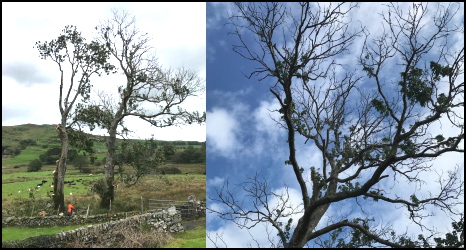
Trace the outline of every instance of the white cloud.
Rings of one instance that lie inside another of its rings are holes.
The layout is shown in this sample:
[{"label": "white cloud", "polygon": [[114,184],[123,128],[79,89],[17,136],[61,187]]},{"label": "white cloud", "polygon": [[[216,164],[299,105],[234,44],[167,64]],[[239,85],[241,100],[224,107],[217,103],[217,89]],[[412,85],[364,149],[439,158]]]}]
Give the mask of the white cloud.
[{"label": "white cloud", "polygon": [[208,179],[207,182],[207,186],[212,187],[216,187],[221,185],[219,184],[223,184],[225,180],[224,179],[224,178],[215,177],[212,179]]},{"label": "white cloud", "polygon": [[259,132],[264,133],[271,139],[272,139],[275,143],[281,131],[284,131],[276,121],[279,121],[280,115],[278,112],[272,112],[281,108],[279,104],[274,98],[273,101],[261,101],[259,107],[256,108],[253,113],[255,122],[254,128]]},{"label": "white cloud", "polygon": [[238,142],[236,134],[237,130],[238,123],[233,115],[228,111],[224,109],[220,108],[214,108],[211,112],[207,112],[207,134],[208,147],[212,149],[208,154],[219,154],[224,157],[229,158],[233,157],[238,148]]}]

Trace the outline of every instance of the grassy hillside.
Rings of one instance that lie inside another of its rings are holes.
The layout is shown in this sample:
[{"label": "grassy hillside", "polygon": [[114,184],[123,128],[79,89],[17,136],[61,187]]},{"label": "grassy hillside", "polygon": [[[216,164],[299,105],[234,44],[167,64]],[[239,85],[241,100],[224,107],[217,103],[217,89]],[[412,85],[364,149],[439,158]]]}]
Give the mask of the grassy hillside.
[{"label": "grassy hillside", "polygon": [[[35,159],[38,159],[39,155],[54,147],[60,147],[61,145],[55,129],[55,125],[49,125],[23,124],[25,125],[7,126],[2,126],[2,166],[10,165],[14,164],[15,165],[25,164]],[[96,150],[98,158],[101,159],[105,156],[107,150],[105,144],[105,137],[92,135],[94,142],[94,150]],[[180,149],[187,147],[190,142],[180,141],[158,141],[160,144],[169,143]],[[193,145],[193,147],[198,148],[202,146],[200,145]]]},{"label": "grassy hillside", "polygon": [[20,140],[26,140],[31,139],[35,141],[39,145],[59,145],[60,141],[53,125],[43,125],[27,124],[22,125],[12,126],[2,126],[2,146],[6,146],[8,145],[12,147],[20,147]]}]

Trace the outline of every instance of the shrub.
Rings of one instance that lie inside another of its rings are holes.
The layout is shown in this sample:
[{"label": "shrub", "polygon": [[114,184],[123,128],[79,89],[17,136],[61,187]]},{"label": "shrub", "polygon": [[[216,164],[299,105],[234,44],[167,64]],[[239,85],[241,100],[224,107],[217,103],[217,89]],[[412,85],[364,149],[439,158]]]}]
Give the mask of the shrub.
[{"label": "shrub", "polygon": [[88,174],[92,172],[92,170],[91,169],[87,167],[84,167],[80,169],[80,172],[86,174]]},{"label": "shrub", "polygon": [[40,160],[36,159],[32,161],[31,161],[28,166],[28,170],[26,171],[31,172],[38,172],[42,167],[42,162]]},{"label": "shrub", "polygon": [[157,170],[158,175],[159,174],[164,174],[162,175],[169,174],[180,174],[182,173],[181,170],[175,167],[162,167]]},{"label": "shrub", "polygon": [[37,145],[35,141],[36,140],[28,139],[26,140],[21,140],[19,141],[20,147],[21,149],[25,149],[28,146],[33,146]]},{"label": "shrub", "polygon": [[87,171],[83,169],[89,169],[89,165],[90,163],[88,157],[83,155],[77,155],[76,157],[75,155],[73,162],[72,160],[72,164],[74,164],[74,167],[80,171],[82,173],[90,173],[90,171],[88,172],[84,172]]}]

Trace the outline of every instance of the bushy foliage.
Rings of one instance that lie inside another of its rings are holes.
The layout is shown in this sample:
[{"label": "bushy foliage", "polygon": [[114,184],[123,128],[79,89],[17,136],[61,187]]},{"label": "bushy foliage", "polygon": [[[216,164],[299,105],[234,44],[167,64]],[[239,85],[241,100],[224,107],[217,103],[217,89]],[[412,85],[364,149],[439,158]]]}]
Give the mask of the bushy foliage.
[{"label": "bushy foliage", "polygon": [[201,148],[197,149],[191,146],[188,146],[187,148],[182,151],[180,151],[176,152],[172,159],[173,159],[174,162],[179,163],[204,163],[206,160],[205,152],[206,151]]},{"label": "bushy foliage", "polygon": [[165,144],[162,149],[166,160],[171,160],[172,156],[175,154],[176,150],[175,146],[170,144]]},{"label": "bushy foliage", "polygon": [[157,174],[163,174],[161,175],[170,174],[180,174],[182,173],[181,170],[175,167],[168,166],[170,167],[162,167],[158,169],[157,170]]},{"label": "bushy foliage", "polygon": [[36,159],[32,161],[31,161],[28,166],[28,170],[26,171],[31,172],[38,172],[42,167],[42,162],[40,160]]},{"label": "bushy foliage", "polygon": [[[166,161],[162,149],[155,150],[156,146],[155,140],[151,139],[150,140],[140,141],[125,141],[120,145],[116,157],[115,163],[118,167],[117,173],[120,179],[127,185],[133,185],[139,181],[139,179],[148,174]],[[133,171],[127,171],[127,166],[131,167]]]},{"label": "bushy foliage", "polygon": [[59,155],[61,154],[61,148],[59,147],[54,147],[47,150],[44,154],[40,154],[39,157],[40,161],[45,164],[55,164],[56,160],[59,159]]},{"label": "bushy foliage", "polygon": [[89,167],[90,163],[90,162],[87,156],[81,155],[77,155],[70,164],[71,163],[73,164],[76,169],[77,169],[82,173],[89,173],[90,171]]},{"label": "bushy foliage", "polygon": [[20,147],[21,149],[25,149],[28,146],[33,146],[37,145],[36,141],[31,139],[26,139],[28,140],[21,140],[19,141]]}]

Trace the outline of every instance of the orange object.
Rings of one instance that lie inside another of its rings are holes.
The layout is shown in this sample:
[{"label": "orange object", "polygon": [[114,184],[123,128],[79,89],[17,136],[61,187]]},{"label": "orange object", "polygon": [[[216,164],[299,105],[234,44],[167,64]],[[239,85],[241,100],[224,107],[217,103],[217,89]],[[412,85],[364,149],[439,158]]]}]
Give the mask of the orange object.
[{"label": "orange object", "polygon": [[73,204],[70,203],[68,206],[68,213],[70,213],[71,214],[75,208],[73,205]]}]

